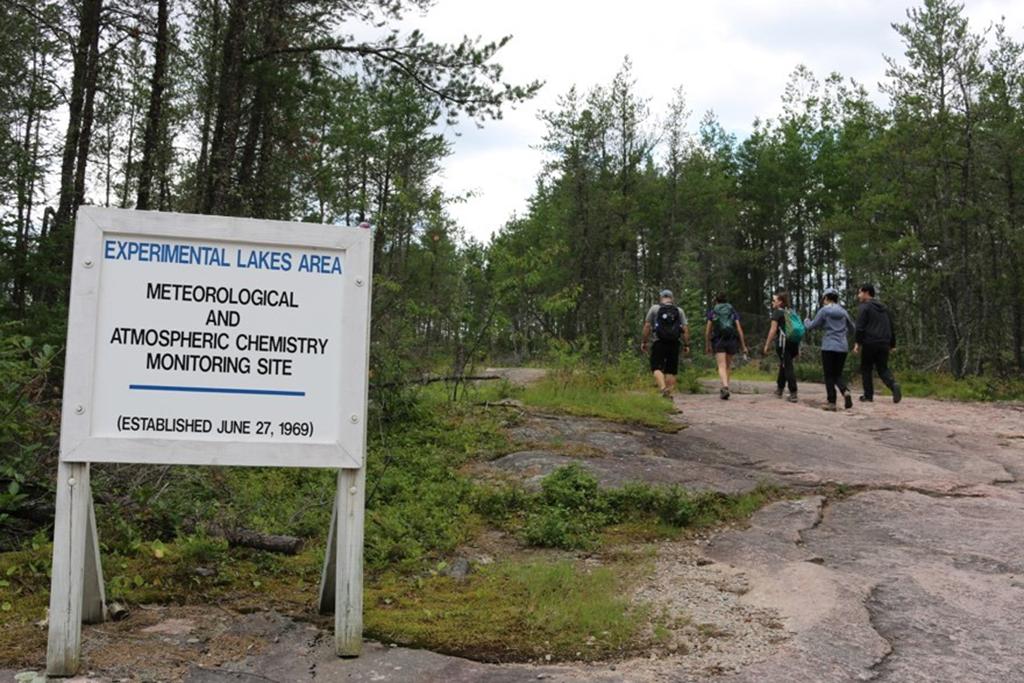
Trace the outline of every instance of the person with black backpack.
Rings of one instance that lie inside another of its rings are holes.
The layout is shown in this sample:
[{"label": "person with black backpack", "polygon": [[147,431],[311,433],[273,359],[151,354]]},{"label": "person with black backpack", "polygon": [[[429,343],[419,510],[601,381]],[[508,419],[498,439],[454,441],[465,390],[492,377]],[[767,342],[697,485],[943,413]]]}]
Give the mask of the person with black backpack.
[{"label": "person with black backpack", "polygon": [[[650,367],[659,390],[663,396],[670,399],[675,389],[681,345],[685,352],[689,352],[690,335],[685,313],[674,302],[673,293],[667,289],[660,291],[659,303],[653,305],[646,315],[642,333],[641,352],[646,353],[650,347]],[[653,332],[654,344],[648,344]]]},{"label": "person with black backpack", "polygon": [[720,399],[727,400],[730,396],[730,370],[732,358],[742,349],[744,354],[748,353],[743,330],[738,314],[724,293],[718,293],[715,298],[715,305],[708,311],[705,331],[706,353],[715,353],[719,376],[721,380]]},{"label": "person with black backpack", "polygon": [[854,354],[861,354],[861,369],[863,393],[859,400],[863,402],[872,402],[874,394],[873,372],[876,368],[879,376],[892,393],[894,403],[899,403],[902,398],[902,391],[888,366],[889,353],[896,347],[895,329],[889,309],[875,298],[876,290],[872,284],[863,284],[858,292],[859,310],[855,328],[855,341]]}]

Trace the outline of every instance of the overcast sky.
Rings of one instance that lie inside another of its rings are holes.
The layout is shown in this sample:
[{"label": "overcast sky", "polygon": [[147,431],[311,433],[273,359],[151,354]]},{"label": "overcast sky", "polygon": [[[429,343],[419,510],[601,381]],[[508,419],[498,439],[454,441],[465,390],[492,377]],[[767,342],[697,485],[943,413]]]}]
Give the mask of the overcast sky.
[{"label": "overcast sky", "polygon": [[[532,148],[540,143],[545,128],[537,117],[538,111],[555,109],[557,98],[574,85],[583,90],[610,83],[627,54],[632,58],[638,93],[650,100],[653,115],[660,118],[676,86],[685,89],[693,128],[706,110],[713,109],[727,130],[745,137],[755,117],[772,118],[780,111],[780,98],[789,75],[799,63],[808,66],[820,80],[833,70],[859,81],[875,94],[886,69],[882,55],[902,56],[902,46],[890,24],[903,21],[910,0],[637,0],[615,3],[592,0],[439,0],[425,16],[406,17],[405,26],[420,28],[431,41],[457,42],[464,34],[492,40],[511,33],[515,38],[497,54],[508,81],[524,83],[537,78],[547,83],[535,99],[480,129],[469,123],[446,131],[455,151],[445,164],[441,184],[449,194],[474,193],[474,197],[451,207],[451,213],[470,235],[485,241],[515,212],[523,213],[544,156]],[[966,11],[976,31],[1004,17],[1017,39],[1024,35],[1024,4],[1017,0],[965,0]]]}]

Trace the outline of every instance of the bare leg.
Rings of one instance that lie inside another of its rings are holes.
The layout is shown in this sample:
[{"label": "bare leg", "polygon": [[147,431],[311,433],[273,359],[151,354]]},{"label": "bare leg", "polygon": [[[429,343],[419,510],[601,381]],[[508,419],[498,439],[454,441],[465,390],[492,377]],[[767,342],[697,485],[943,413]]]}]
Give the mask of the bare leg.
[{"label": "bare leg", "polygon": [[722,384],[722,387],[728,389],[730,384],[730,356],[726,353],[716,353],[716,357],[718,369],[718,373]]},{"label": "bare leg", "polygon": [[677,383],[677,379],[676,375],[667,375],[665,378],[666,386],[666,390],[670,393],[674,393],[676,388]]},{"label": "bare leg", "polygon": [[660,370],[655,370],[653,374],[657,386],[660,392],[666,390],[666,377],[664,373]]}]

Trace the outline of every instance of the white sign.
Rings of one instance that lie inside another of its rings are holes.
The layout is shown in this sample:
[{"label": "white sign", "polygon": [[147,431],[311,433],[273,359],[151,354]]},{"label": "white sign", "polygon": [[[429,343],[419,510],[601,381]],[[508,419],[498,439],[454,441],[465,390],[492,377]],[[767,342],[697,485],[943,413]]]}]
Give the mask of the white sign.
[{"label": "white sign", "polygon": [[63,417],[61,458],[66,461],[358,468],[364,459],[372,234],[366,229],[257,220],[81,207],[76,230]]}]

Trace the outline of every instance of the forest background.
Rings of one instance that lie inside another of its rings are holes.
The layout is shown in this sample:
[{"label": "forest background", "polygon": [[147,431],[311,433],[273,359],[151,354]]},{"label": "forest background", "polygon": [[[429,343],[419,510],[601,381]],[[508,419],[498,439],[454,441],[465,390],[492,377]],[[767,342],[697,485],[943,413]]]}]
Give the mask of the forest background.
[{"label": "forest background", "polygon": [[[799,65],[792,73],[778,118],[754,121],[750,135],[738,140],[710,112],[694,117],[680,87],[666,112],[651,112],[628,57],[605,86],[566,92],[544,117],[547,161],[527,206],[485,244],[467,237],[446,211],[453,201],[437,185],[437,170],[452,148],[441,127],[460,118],[485,123],[536,93],[541,83],[506,83],[498,59],[506,38],[438,45],[422,34],[390,31],[404,12],[427,9],[429,0],[10,0],[0,4],[0,521],[0,549],[12,550],[45,533],[51,518],[72,236],[77,206],[86,203],[117,207],[375,227],[372,380],[376,444],[398,440],[422,417],[417,389],[402,382],[435,373],[459,377],[481,364],[636,362],[641,317],[660,287],[670,286],[697,325],[714,292],[727,292],[755,338],[762,334],[770,291],[786,288],[800,311],[811,313],[825,287],[838,287],[849,303],[861,282],[873,282],[894,313],[900,341],[894,362],[901,371],[926,371],[973,388],[975,398],[999,398],[1024,374],[1024,47],[1001,25],[976,30],[952,0],[925,0],[896,26],[906,53],[887,62],[884,105],[838,73],[820,78]],[[217,498],[218,474],[115,467],[100,472],[100,505],[134,520],[113,539],[173,535],[215,514],[199,508]],[[395,544],[424,536],[411,520],[384,512],[388,503],[416,492],[383,486],[369,521],[370,564],[406,556]],[[382,37],[368,42],[351,36],[351,26],[376,26]],[[168,477],[189,496],[163,498]],[[290,516],[290,530],[309,531],[300,516]],[[422,540],[427,551],[454,541]]]}]

